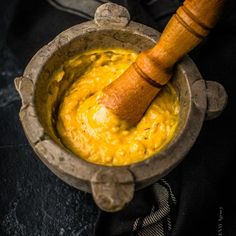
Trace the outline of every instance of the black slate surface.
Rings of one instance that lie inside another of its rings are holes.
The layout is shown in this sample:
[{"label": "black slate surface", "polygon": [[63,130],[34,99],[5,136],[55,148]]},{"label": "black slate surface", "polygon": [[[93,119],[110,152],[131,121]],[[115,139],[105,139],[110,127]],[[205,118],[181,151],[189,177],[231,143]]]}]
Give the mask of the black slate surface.
[{"label": "black slate surface", "polygon": [[5,47],[0,62],[0,128],[0,211],[0,235],[84,235],[91,235],[93,229],[97,211],[90,194],[79,191],[65,184],[49,171],[37,157],[28,143],[23,132],[19,119],[18,114],[20,107],[20,99],[14,87],[13,81],[14,77],[22,74],[22,69],[18,66],[17,61],[9,49]]}]

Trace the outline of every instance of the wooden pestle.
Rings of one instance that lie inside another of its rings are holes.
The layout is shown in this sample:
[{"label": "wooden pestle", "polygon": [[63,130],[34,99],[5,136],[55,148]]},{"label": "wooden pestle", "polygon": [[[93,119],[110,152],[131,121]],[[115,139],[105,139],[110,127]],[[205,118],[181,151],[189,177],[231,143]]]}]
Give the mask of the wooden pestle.
[{"label": "wooden pestle", "polygon": [[162,87],[167,83],[174,73],[174,66],[181,58],[199,44],[203,39],[215,25],[222,9],[224,0],[185,0],[182,6],[179,7],[168,23],[163,32],[160,39],[154,47],[139,54],[136,61],[117,79],[109,85],[103,89],[103,95],[100,99],[99,102],[109,109],[120,118],[128,122],[133,125],[137,124],[140,120],[150,104]]}]

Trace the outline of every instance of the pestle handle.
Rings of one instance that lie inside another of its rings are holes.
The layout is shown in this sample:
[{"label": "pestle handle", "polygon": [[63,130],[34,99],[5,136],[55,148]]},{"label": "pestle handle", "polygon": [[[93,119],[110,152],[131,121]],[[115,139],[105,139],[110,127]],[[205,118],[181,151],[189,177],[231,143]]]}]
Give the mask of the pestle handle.
[{"label": "pestle handle", "polygon": [[218,18],[223,5],[223,0],[186,0],[182,6],[178,8],[175,15],[171,18],[163,32],[159,41],[152,49],[140,54],[136,62],[138,66],[144,74],[161,85],[166,84],[172,75],[172,69],[176,62],[198,45],[214,26]]},{"label": "pestle handle", "polygon": [[214,26],[218,19],[223,6],[224,0],[186,0],[183,4],[171,18],[163,32],[157,44],[152,48],[139,54],[137,60],[116,80],[103,90],[104,94],[100,102],[112,111],[122,119],[126,120],[132,124],[136,124],[141,118],[153,99],[160,90],[162,86],[166,84],[172,76],[174,65],[186,54],[199,44]]}]

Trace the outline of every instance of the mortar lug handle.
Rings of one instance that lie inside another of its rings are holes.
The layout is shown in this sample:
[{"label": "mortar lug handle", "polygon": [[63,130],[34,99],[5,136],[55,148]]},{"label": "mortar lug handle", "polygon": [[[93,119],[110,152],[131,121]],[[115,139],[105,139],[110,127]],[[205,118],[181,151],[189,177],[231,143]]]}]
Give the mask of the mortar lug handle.
[{"label": "mortar lug handle", "polygon": [[118,211],[122,209],[132,200],[134,193],[135,185],[133,176],[129,170],[121,168],[110,168],[108,169],[102,169],[95,173],[93,177],[91,182],[92,194],[95,201],[99,208],[105,211],[110,212],[114,212]]},{"label": "mortar lug handle", "polygon": [[210,120],[218,117],[222,112],[226,106],[227,104],[228,96],[224,88],[220,83],[213,81],[206,81],[206,85],[207,103],[207,107],[205,120]]},{"label": "mortar lug handle", "polygon": [[129,24],[130,20],[130,15],[127,9],[124,7],[114,3],[106,3],[97,8],[97,9],[95,13],[94,18],[95,23],[99,26],[108,26],[125,27]]}]

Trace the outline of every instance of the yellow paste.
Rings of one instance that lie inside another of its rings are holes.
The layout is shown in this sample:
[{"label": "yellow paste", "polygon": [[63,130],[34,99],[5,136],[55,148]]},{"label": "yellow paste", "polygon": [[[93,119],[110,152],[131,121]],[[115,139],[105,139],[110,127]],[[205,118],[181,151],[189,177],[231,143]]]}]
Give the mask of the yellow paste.
[{"label": "yellow paste", "polygon": [[[83,67],[83,73],[79,73],[79,77],[74,79],[72,83],[61,98],[56,125],[61,141],[66,147],[76,154],[88,161],[99,164],[119,166],[134,163],[146,159],[161,149],[170,141],[173,136],[178,123],[179,107],[179,101],[176,93],[171,84],[168,84],[159,94],[136,127],[130,127],[125,122],[120,120],[108,110],[97,102],[102,93],[101,90],[125,71],[131,63],[135,61],[137,55],[135,52],[125,49],[112,49],[108,50],[102,49],[97,50],[88,51],[66,62],[53,76],[53,80],[60,81],[65,75],[65,68],[78,68]],[[75,72],[72,76],[76,76]]]}]

